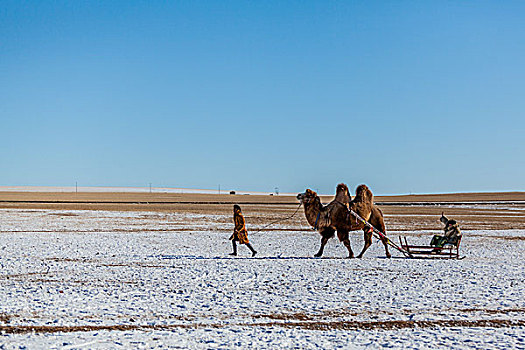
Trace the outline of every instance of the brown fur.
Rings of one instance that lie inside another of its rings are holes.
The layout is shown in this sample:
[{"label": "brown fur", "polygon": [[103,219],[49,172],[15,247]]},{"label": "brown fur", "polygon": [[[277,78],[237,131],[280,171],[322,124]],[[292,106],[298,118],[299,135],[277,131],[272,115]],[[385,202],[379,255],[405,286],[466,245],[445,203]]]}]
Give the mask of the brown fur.
[{"label": "brown fur", "polygon": [[335,199],[333,200],[343,203],[348,209],[349,205],[349,204],[352,199],[352,198],[348,189],[347,185],[343,183],[341,183],[337,185]]},{"label": "brown fur", "polygon": [[[365,243],[363,249],[357,258],[361,258],[372,242],[372,232],[350,214],[349,209],[351,209],[366,220],[377,229],[385,234],[385,228],[383,216],[381,211],[373,202],[373,194],[367,186],[363,184],[357,187],[355,197],[353,201],[348,188],[345,184],[339,184],[336,189],[336,195],[333,201],[326,206],[322,205],[320,199],[314,191],[307,189],[304,193],[297,196],[303,203],[305,208],[305,215],[309,224],[321,233],[321,246],[318,252],[315,256],[322,256],[325,245],[337,230],[338,239],[345,245],[348,250],[350,258],[354,256],[349,239],[349,231],[363,229]],[[387,242],[383,241],[385,248],[387,257],[390,257],[388,250]]]},{"label": "brown fur", "polygon": [[[350,194],[348,191],[348,187],[344,184],[338,184],[337,189],[336,198],[340,198],[348,207],[370,223],[373,226],[380,231],[386,234],[386,229],[382,212],[373,202],[373,194],[369,188],[365,184],[359,185],[356,189],[356,195],[353,201]],[[350,226],[349,231],[362,229],[364,233],[364,239],[365,243],[361,252],[358,256],[358,258],[362,257],[365,252],[372,243],[372,231],[356,220],[354,216],[349,215]],[[385,248],[386,256],[391,257],[388,248],[387,242],[383,241]]]},{"label": "brown fur", "polygon": [[[319,250],[314,256],[318,257],[322,256],[324,248],[329,239],[333,237],[336,231],[340,240],[345,244],[349,252],[349,257],[353,257],[353,253],[350,247],[350,243],[348,239],[348,208],[341,202],[335,199],[327,205],[323,206],[317,193],[309,189],[300,194],[296,197],[303,203],[306,217],[309,224],[321,234],[321,246]],[[347,239],[343,239],[345,236]]]}]

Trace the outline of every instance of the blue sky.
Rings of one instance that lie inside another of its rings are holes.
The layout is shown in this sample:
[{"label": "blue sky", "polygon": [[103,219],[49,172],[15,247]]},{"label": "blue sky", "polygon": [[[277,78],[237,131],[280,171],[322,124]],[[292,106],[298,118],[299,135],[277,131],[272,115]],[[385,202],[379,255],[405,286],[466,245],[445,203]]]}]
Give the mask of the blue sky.
[{"label": "blue sky", "polygon": [[331,194],[339,181],[354,187],[366,182],[376,194],[525,190],[525,64],[525,3],[521,1],[210,1],[3,1],[0,8],[0,111],[2,139],[0,185],[46,185],[121,186],[159,186],[224,189],[297,192],[309,187]]}]

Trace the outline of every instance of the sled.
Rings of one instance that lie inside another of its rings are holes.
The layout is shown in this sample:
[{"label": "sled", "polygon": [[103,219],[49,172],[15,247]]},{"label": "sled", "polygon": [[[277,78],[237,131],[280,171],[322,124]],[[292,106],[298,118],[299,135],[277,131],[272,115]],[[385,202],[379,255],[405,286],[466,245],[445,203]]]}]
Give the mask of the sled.
[{"label": "sled", "polygon": [[409,245],[405,236],[404,238],[403,236],[404,242],[400,236],[399,237],[400,245],[407,253],[410,258],[430,258],[453,259],[462,259],[465,257],[460,257],[459,253],[459,249],[461,241],[461,236],[458,237],[456,244],[447,243],[443,247],[439,247],[420,245]]}]

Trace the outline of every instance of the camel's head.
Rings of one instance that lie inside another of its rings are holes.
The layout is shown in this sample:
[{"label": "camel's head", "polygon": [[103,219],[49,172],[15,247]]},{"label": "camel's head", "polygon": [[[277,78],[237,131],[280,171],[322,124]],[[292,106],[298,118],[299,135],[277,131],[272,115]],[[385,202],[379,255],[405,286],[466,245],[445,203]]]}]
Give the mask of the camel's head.
[{"label": "camel's head", "polygon": [[304,193],[300,193],[297,195],[297,199],[301,201],[304,204],[310,204],[314,202],[317,197],[318,199],[317,193],[311,190],[312,189],[307,189]]}]

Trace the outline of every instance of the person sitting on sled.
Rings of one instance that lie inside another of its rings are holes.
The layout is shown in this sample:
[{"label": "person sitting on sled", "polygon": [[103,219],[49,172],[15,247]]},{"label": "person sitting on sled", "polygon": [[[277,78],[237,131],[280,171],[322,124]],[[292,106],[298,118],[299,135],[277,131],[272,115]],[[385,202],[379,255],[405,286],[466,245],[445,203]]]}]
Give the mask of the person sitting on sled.
[{"label": "person sitting on sled", "polygon": [[432,238],[430,245],[435,247],[440,248],[447,244],[456,245],[458,240],[461,236],[461,232],[458,223],[454,220],[450,220],[444,216],[443,212],[440,221],[445,225],[444,230],[444,236],[436,235]]},{"label": "person sitting on sled", "polygon": [[244,244],[252,251],[252,257],[256,255],[256,252],[249,242],[247,235],[247,231],[245,227],[245,220],[242,213],[239,205],[234,205],[233,209],[234,211],[234,222],[235,226],[234,231],[230,239],[232,242],[233,248],[233,252],[229,254],[236,257],[237,253],[237,246],[236,244],[237,240],[240,244]]}]

